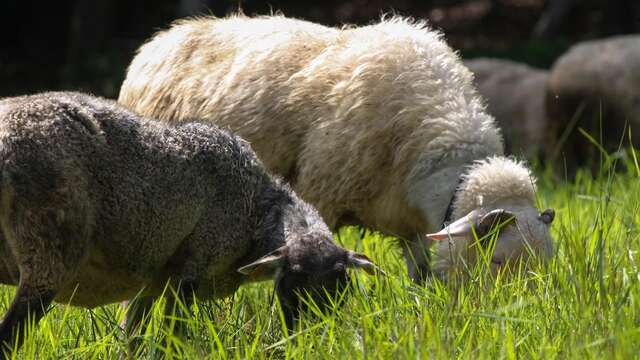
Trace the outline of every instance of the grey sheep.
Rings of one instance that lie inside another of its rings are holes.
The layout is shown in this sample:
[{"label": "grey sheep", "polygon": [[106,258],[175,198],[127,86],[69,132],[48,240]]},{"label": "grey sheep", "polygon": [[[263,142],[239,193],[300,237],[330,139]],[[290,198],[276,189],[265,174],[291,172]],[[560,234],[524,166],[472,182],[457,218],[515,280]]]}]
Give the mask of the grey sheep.
[{"label": "grey sheep", "polygon": [[349,280],[345,269],[354,266],[372,272],[376,267],[367,257],[339,247],[332,240],[332,234],[314,208],[302,201],[285,185],[268,174],[246,142],[220,129],[195,123],[173,126],[141,118],[110,101],[78,93],[53,92],[0,100],[0,225],[2,232],[0,283],[18,285],[14,300],[0,325],[0,343],[11,344],[23,342],[23,328],[28,316],[38,320],[52,301],[90,308],[135,298],[126,322],[134,324],[168,283],[180,291],[181,298],[191,302],[193,294],[199,298],[217,298],[231,295],[242,283],[274,277],[287,324],[291,325],[301,307],[297,294],[305,289],[321,306]]},{"label": "grey sheep", "polygon": [[479,93],[487,101],[487,111],[494,116],[503,134],[505,145],[505,152],[509,154],[523,155],[530,160],[543,158],[551,143],[547,138],[548,133],[545,106],[547,83],[549,75],[547,71],[531,67],[525,64],[502,59],[484,58],[478,58],[463,62],[474,75],[474,82]]},{"label": "grey sheep", "polygon": [[579,167],[588,166],[596,172],[601,167],[597,160],[600,150],[578,130],[582,129],[598,140],[606,151],[613,152],[618,150],[621,139],[629,139],[629,134],[625,129],[631,127],[631,143],[637,146],[640,142],[640,54],[640,35],[626,35],[582,42],[574,45],[553,64],[550,73],[547,92],[546,107],[551,137],[556,143],[550,157],[552,163],[566,165],[571,176]]}]

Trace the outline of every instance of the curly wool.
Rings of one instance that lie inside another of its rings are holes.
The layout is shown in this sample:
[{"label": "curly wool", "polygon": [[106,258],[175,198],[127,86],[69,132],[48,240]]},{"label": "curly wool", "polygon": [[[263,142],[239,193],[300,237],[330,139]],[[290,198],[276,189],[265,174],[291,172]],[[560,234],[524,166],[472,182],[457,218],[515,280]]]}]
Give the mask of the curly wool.
[{"label": "curly wool", "polygon": [[[457,190],[456,198],[453,204],[453,219],[462,218],[473,211],[479,212],[480,216],[493,209],[505,209],[515,216],[514,226],[503,229],[492,256],[492,262],[497,260],[501,265],[508,259],[527,258],[529,249],[534,250],[543,260],[553,255],[553,240],[550,234],[548,225],[541,221],[535,205],[535,179],[523,162],[508,158],[496,156],[477,161],[467,169]],[[474,247],[477,240],[472,236],[437,242],[432,271],[439,276],[454,274],[468,264],[476,261]]]},{"label": "curly wool", "polygon": [[[323,267],[327,257],[347,252],[334,244],[329,230],[313,207],[303,202],[283,183],[266,172],[247,142],[223,130],[197,123],[171,126],[136,115],[108,100],[71,92],[51,92],[0,100],[0,194],[4,205],[0,214],[0,247],[12,250],[3,254],[0,269],[0,284],[24,284],[22,271],[36,273],[27,285],[56,292],[56,301],[91,307],[132,298],[137,294],[155,296],[161,293],[166,282],[187,279],[198,283],[198,296],[204,298],[227,296],[248,279],[235,270],[239,267],[286,245],[295,259]],[[46,234],[46,248],[40,245],[42,234]]]},{"label": "curly wool", "polygon": [[355,218],[359,223],[391,234],[412,238],[437,226],[428,222],[413,190],[415,185],[441,167],[502,153],[502,140],[499,132],[472,85],[472,75],[442,38],[441,34],[428,28],[425,23],[395,16],[383,18],[379,23],[363,27],[335,29],[299,20],[276,16],[250,18],[238,15],[222,19],[203,18],[180,21],[142,46],[131,64],[120,94],[120,102],[143,114],[169,121],[186,121],[192,118],[202,118],[232,130],[247,139],[269,169],[285,177],[302,197],[316,206],[329,225],[335,227],[345,218]]},{"label": "curly wool", "polygon": [[453,218],[457,219],[465,215],[474,209],[482,207],[490,207],[501,201],[522,201],[527,202],[531,205],[535,205],[536,180],[524,163],[510,158],[496,156],[477,161],[463,174],[461,184],[458,188],[458,194],[453,205]]}]

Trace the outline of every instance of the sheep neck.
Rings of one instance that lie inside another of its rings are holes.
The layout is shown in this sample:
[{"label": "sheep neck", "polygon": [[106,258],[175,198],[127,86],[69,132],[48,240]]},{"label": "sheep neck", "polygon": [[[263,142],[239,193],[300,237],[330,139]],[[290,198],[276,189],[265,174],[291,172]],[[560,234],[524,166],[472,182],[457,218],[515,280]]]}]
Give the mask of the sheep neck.
[{"label": "sheep neck", "polygon": [[454,207],[454,203],[456,202],[459,192],[459,188],[463,181],[463,177],[462,175],[458,177],[458,182],[455,189],[453,193],[450,201],[447,207],[443,221],[440,228],[444,229],[448,223],[452,222],[452,218]]}]

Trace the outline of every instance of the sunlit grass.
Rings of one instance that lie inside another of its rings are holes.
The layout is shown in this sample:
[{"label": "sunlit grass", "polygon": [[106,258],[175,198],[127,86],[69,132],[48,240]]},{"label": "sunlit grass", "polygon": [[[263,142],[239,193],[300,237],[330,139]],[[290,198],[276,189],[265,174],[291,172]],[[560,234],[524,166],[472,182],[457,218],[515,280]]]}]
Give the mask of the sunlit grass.
[{"label": "sunlit grass", "polygon": [[[633,358],[640,352],[640,294],[638,270],[640,225],[640,184],[634,159],[631,155],[624,163],[626,168],[613,175],[603,165],[603,171],[594,178],[590,173],[578,172],[573,183],[557,181],[548,170],[539,171],[539,203],[541,207],[554,207],[557,213],[552,230],[557,243],[555,258],[545,266],[535,266],[514,276],[490,277],[481,265],[471,271],[467,281],[446,283],[435,280],[423,287],[414,285],[407,276],[403,259],[394,241],[367,232],[365,237],[358,228],[343,228],[338,237],[348,248],[364,252],[384,268],[388,276],[372,277],[356,271],[351,292],[341,307],[327,315],[319,313],[304,315],[295,333],[285,334],[271,282],[245,286],[231,298],[218,301],[199,301],[191,308],[193,316],[163,321],[163,302],[156,305],[150,319],[137,335],[143,345],[135,356],[142,358],[277,358],[478,358]],[[17,358],[73,358],[92,359],[117,358],[126,351],[128,341],[118,328],[125,314],[117,304],[88,311],[57,304],[39,324],[17,354]],[[12,300],[13,288],[5,287],[0,293],[3,312]],[[182,334],[176,333],[179,322],[187,330]]]}]

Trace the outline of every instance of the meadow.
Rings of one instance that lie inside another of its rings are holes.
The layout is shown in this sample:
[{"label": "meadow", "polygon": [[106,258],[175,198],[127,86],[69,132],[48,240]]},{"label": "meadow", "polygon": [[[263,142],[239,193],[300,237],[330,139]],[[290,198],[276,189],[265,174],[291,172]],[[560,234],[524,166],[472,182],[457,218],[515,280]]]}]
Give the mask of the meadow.
[{"label": "meadow", "polygon": [[[234,359],[271,359],[308,358],[331,359],[366,358],[378,359],[453,358],[496,359],[535,358],[634,358],[640,353],[640,294],[638,264],[640,256],[640,170],[634,151],[614,155],[602,154],[599,175],[580,170],[572,181],[561,181],[548,169],[538,169],[538,202],[541,209],[552,207],[557,211],[552,230],[556,242],[555,257],[547,265],[537,264],[514,275],[489,276],[486,264],[480,264],[448,283],[434,279],[425,286],[415,286],[407,276],[405,265],[395,240],[354,227],[340,229],[337,237],[346,247],[366,253],[386,270],[387,276],[369,276],[363,272],[353,272],[352,289],[341,307],[327,314],[314,313],[313,309],[302,318],[297,329],[289,334],[284,331],[272,281],[245,286],[231,298],[217,301],[198,301],[192,307],[193,317],[171,317],[164,326],[162,303],[155,306],[150,320],[134,337],[143,343],[135,358]],[[121,357],[128,344],[119,327],[125,314],[117,304],[89,310],[56,304],[39,323],[14,358],[29,359],[109,359]],[[0,291],[0,307],[3,314],[12,300],[14,288],[4,287]],[[616,165],[617,173],[610,171]]]}]

